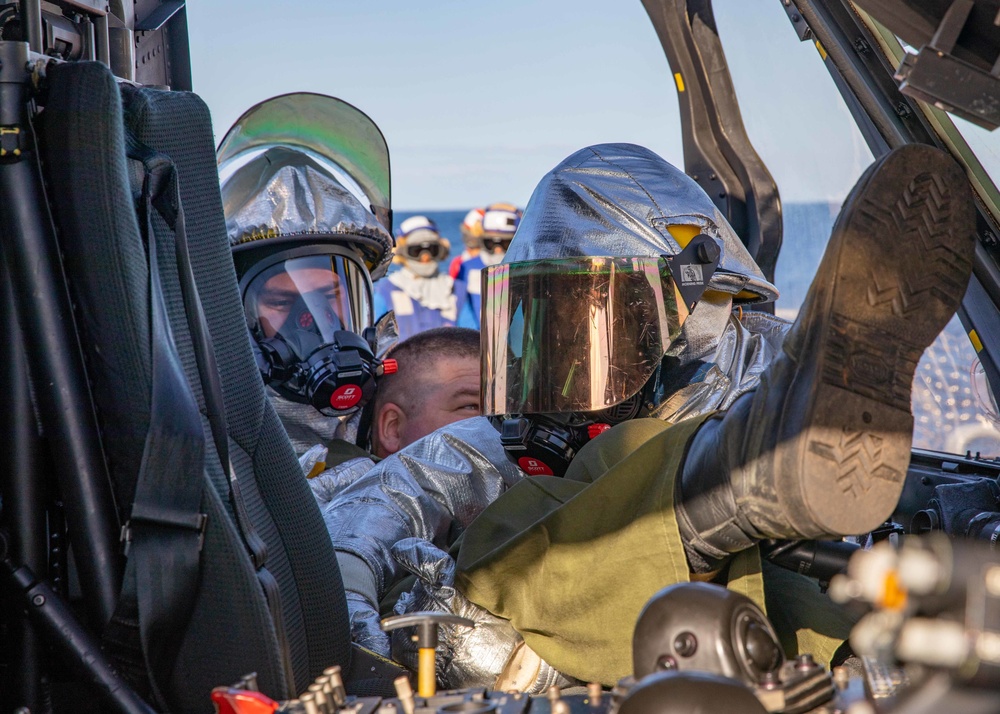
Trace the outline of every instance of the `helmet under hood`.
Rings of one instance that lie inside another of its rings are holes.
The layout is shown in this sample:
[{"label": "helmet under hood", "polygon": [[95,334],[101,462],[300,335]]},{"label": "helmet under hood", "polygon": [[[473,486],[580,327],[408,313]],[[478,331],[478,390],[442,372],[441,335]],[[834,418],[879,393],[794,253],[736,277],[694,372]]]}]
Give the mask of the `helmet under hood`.
[{"label": "helmet under hood", "polygon": [[275,97],[250,108],[228,131],[217,151],[227,228],[236,255],[244,251],[260,252],[259,248],[299,243],[348,245],[358,252],[373,280],[383,276],[391,260],[392,246],[388,147],[379,129],[367,115],[340,99],[312,93],[294,93]]},{"label": "helmet under hood", "polygon": [[340,100],[312,93],[277,96],[248,110],[229,131],[218,150],[225,218],[248,326],[256,344],[255,354],[264,382],[290,401],[314,407],[326,416],[340,418],[354,413],[370,400],[384,365],[376,356],[371,282],[384,274],[390,262],[393,245],[389,205],[388,154],[381,132],[365,114]]},{"label": "helmet under hood", "polygon": [[574,153],[547,174],[536,187],[525,210],[516,235],[504,259],[505,263],[591,256],[628,257],[676,256],[683,248],[670,229],[688,225],[715,239],[721,250],[720,262],[707,288],[733,295],[734,303],[771,302],[779,296],[776,287],[767,281],[737,235],[702,188],[684,173],[648,149],[633,144],[619,143],[590,146]]},{"label": "helmet under hood", "polygon": [[571,155],[543,178],[532,195],[502,264],[484,270],[483,299],[482,413],[495,416],[507,454],[530,474],[562,474],[581,446],[612,424],[654,413],[684,382],[685,370],[676,353],[718,341],[727,324],[732,302],[764,302],[777,298],[777,290],[763,276],[741,242],[702,189],[685,174],[648,150],[631,144],[606,144],[586,148]]},{"label": "helmet under hood", "polygon": [[673,379],[662,363],[664,357],[694,340],[700,348],[704,337],[718,339],[728,316],[711,309],[688,330],[688,314],[695,304],[683,295],[686,283],[746,302],[773,300],[778,295],[703,190],[685,174],[645,148],[629,144],[606,144],[586,148],[571,155],[543,178],[533,193],[501,266],[486,268],[484,282],[483,412],[487,414],[566,414],[595,412],[635,401],[641,390],[649,392],[641,401],[652,409],[665,396],[662,387]]},{"label": "helmet under hood", "polygon": [[354,249],[374,279],[384,273],[391,259],[392,238],[375,217],[330,171],[305,154],[285,147],[273,147],[239,168],[222,183],[222,192],[227,229],[234,253],[286,247],[296,244],[325,244],[345,245]]}]

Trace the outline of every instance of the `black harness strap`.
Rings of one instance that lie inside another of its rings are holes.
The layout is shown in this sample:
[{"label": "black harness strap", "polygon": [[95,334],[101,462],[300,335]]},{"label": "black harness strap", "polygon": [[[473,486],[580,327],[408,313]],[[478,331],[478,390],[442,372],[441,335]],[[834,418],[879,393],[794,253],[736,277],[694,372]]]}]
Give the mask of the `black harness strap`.
[{"label": "black harness strap", "polygon": [[[206,405],[206,414],[220,461],[228,482],[229,494],[238,530],[256,571],[256,575],[264,593],[282,656],[288,688],[294,688],[294,677],[282,610],[280,588],[275,578],[266,567],[267,547],[251,522],[230,456],[228,430],[222,386],[210,333],[192,269],[176,168],[169,158],[140,143],[130,132],[125,132],[129,157],[142,162],[148,179],[155,174],[153,192],[148,192],[144,181],[143,199],[147,218],[145,225],[148,244],[155,244],[150,207],[154,207],[174,234],[177,272],[185,307],[186,316]],[[151,272],[158,270],[154,249],[149,250]]]},{"label": "black harness strap", "polygon": [[[152,239],[150,205],[147,199],[140,216],[148,239],[151,328],[152,387],[150,421],[130,518],[121,531],[128,559],[119,604],[105,634],[106,643],[125,647],[118,659],[122,672],[139,691],[152,694],[159,706],[166,708],[165,685],[173,668],[199,585],[200,557],[207,518],[200,510],[204,484],[204,436],[197,404],[192,394],[172,338],[156,263],[156,240]],[[156,185],[162,174],[147,172],[142,193],[150,197],[160,188]],[[142,652],[134,647],[136,629]]]}]

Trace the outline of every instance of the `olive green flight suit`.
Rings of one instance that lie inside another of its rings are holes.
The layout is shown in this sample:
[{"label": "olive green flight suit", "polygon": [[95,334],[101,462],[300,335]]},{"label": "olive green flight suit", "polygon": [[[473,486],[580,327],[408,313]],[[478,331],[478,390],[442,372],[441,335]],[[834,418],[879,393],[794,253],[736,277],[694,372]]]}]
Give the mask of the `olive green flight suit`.
[{"label": "olive green flight suit", "polygon": [[[458,585],[467,598],[497,615],[508,619],[536,653],[561,672],[583,680],[610,685],[632,673],[631,641],[634,625],[644,604],[661,588],[691,579],[674,512],[675,486],[687,445],[704,418],[672,424],[656,419],[633,420],[617,426],[588,443],[574,459],[565,477],[527,477],[489,506],[466,530],[458,558]],[[849,633],[852,618],[819,592],[815,582],[765,562],[763,569],[757,548],[737,554],[716,581],[751,598],[768,613],[781,637],[787,653],[808,652],[827,663]]]}]

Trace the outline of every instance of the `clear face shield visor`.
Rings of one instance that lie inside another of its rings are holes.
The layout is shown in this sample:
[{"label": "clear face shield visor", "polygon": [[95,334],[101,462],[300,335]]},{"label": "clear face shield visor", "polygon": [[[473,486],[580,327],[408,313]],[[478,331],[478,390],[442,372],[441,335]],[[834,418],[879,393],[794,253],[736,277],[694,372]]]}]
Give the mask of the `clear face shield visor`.
[{"label": "clear face shield visor", "polygon": [[619,404],[642,389],[677,336],[689,312],[665,257],[590,257],[536,261],[496,265],[483,271],[483,301],[482,405],[484,415],[549,414],[598,411]]},{"label": "clear face shield visor", "polygon": [[345,330],[360,335],[372,322],[371,285],[365,268],[347,255],[335,253],[296,255],[297,251],[286,251],[257,266],[245,275],[241,285],[245,312],[252,334],[259,340],[279,338],[290,347],[299,360],[305,360],[318,346],[334,343],[334,332]]}]

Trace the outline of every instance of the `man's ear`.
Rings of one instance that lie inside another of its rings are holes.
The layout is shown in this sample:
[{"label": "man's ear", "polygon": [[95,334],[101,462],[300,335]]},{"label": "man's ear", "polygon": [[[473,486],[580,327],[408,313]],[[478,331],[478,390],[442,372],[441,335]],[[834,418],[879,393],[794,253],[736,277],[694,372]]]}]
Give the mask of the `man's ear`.
[{"label": "man's ear", "polygon": [[402,432],[406,418],[405,413],[396,403],[386,402],[375,416],[375,455],[383,459],[399,450],[401,446]]}]

